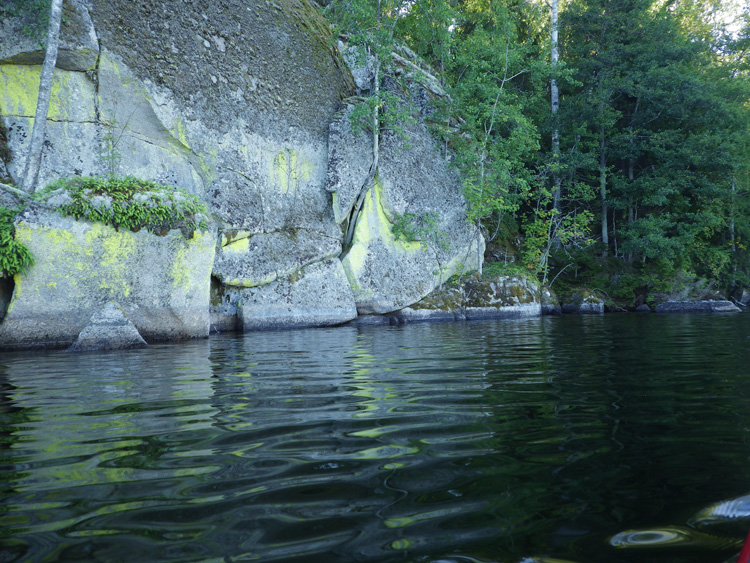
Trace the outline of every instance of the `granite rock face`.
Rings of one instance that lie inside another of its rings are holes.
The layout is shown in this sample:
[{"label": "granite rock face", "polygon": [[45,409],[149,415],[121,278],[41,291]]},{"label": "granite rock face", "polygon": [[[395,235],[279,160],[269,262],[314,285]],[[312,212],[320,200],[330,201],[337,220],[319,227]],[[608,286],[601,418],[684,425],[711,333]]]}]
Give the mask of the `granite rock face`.
[{"label": "granite rock face", "polygon": [[[482,237],[466,224],[460,182],[423,124],[434,95],[445,95],[431,82],[420,85],[423,75],[403,52],[396,61],[404,76],[413,75],[407,94],[415,121],[406,126],[407,140],[388,132],[382,135],[379,174],[365,204],[351,247],[342,255],[342,242],[353,204],[372,164],[372,138],[351,131],[351,95],[368,92],[374,75],[367,63],[359,70],[353,52],[332,47],[329,28],[309,0],[184,2],[113,0],[66,0],[61,48],[54,79],[39,184],[72,175],[129,175],[177,186],[205,200],[217,233],[198,233],[185,249],[171,233],[147,259],[121,262],[129,294],[110,286],[115,267],[105,255],[116,246],[97,239],[104,226],[28,216],[19,225],[18,236],[25,240],[60,231],[62,239],[38,242],[39,260],[27,277],[16,277],[12,300],[0,329],[0,347],[68,346],[105,302],[115,299],[146,340],[203,335],[209,314],[222,329],[331,324],[347,321],[357,312],[393,312],[416,302],[453,274],[477,269],[485,246]],[[14,158],[0,172],[11,180],[20,178],[28,149],[43,55],[37,44],[20,33],[22,21],[0,21],[0,120]],[[209,281],[203,261],[194,273],[200,280],[200,300],[182,296],[184,304],[176,304],[171,279],[159,273],[195,250],[202,259],[209,257],[209,241],[218,241]],[[391,229],[403,214],[432,218],[445,245],[429,240],[397,240]],[[139,280],[161,277],[166,289],[157,297],[142,289]],[[125,237],[122,248],[147,233],[109,233],[104,238]],[[63,265],[64,278],[51,269],[49,252]],[[98,265],[79,260],[83,248],[99,259]],[[298,320],[281,311],[283,306],[297,312]],[[384,76],[382,88],[399,89]],[[344,59],[347,55],[354,66],[354,78]],[[267,313],[258,308],[267,299]],[[87,280],[100,280],[98,289]],[[70,314],[69,327],[61,321]]]},{"label": "granite rock face", "polygon": [[13,296],[0,328],[0,350],[41,347],[65,347],[70,345],[89,322],[93,314],[101,310],[108,301],[117,301],[145,340],[173,340],[207,336],[209,331],[209,310],[210,275],[215,253],[216,238],[214,233],[196,231],[188,241],[179,230],[170,231],[166,236],[158,236],[143,230],[136,232],[115,229],[101,224],[78,221],[54,213],[25,211],[16,221],[16,239],[28,246],[35,258],[35,264],[26,275],[16,275]]},{"label": "granite rock face", "polygon": [[[343,257],[342,262],[353,289],[359,313],[385,313],[401,309],[423,298],[453,275],[479,269],[484,250],[484,238],[466,223],[466,207],[462,195],[460,182],[421,119],[405,125],[405,139],[390,130],[382,134],[378,174],[368,191],[357,222],[351,247]],[[331,127],[328,180],[327,187],[332,191],[336,218],[340,223],[346,221],[369,170],[367,159],[358,160],[347,157],[347,151],[357,147],[357,154],[371,154],[371,142],[363,135],[352,131],[349,109],[340,116],[341,123]],[[393,226],[405,215],[429,225],[421,240],[405,240],[394,235]]]},{"label": "granite rock face", "polygon": [[245,331],[272,329],[282,329],[342,324],[355,318],[357,314],[353,296],[340,262],[337,257],[325,262],[319,262],[302,269],[294,276],[255,288],[247,289],[242,291],[239,305],[241,329]]},{"label": "granite rock face", "polygon": [[114,302],[108,302],[103,309],[92,316],[88,324],[79,334],[75,342],[70,346],[69,351],[75,352],[90,351],[121,350],[147,347],[148,345],[135,327],[127,318],[123,310]]},{"label": "granite rock face", "polygon": [[212,274],[227,286],[246,287],[253,287],[267,284],[288,276],[308,265],[338,257],[341,251],[341,243],[338,237],[327,236],[315,231],[307,232],[293,231],[253,234],[238,232],[231,239],[225,235],[218,250]]}]

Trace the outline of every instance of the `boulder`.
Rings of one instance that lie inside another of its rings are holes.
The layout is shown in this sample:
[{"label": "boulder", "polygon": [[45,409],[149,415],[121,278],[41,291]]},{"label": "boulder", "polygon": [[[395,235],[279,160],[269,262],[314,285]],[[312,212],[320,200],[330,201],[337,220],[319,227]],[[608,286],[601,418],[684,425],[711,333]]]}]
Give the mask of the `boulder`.
[{"label": "boulder", "polygon": [[103,308],[92,316],[89,322],[79,334],[75,342],[70,346],[69,351],[76,352],[87,351],[119,350],[148,347],[148,345],[135,327],[127,318],[123,310],[114,302],[108,302]]},{"label": "boulder", "polygon": [[216,238],[214,233],[197,231],[187,240],[179,230],[173,230],[162,237],[143,231],[116,230],[103,224],[78,221],[54,213],[26,210],[16,219],[16,239],[26,245],[35,257],[35,264],[26,275],[16,275],[13,296],[0,328],[0,349],[69,346],[89,322],[90,317],[110,301],[116,301],[143,337],[150,341],[208,336],[210,275],[215,252]]},{"label": "boulder", "polygon": [[635,309],[635,312],[642,313],[648,313],[652,312],[652,310],[650,306],[646,304],[640,304],[642,305],[638,305]]},{"label": "boulder", "polygon": [[222,283],[229,286],[252,287],[266,284],[291,275],[295,272],[311,264],[339,256],[341,249],[341,240],[321,233],[296,230],[278,232],[253,234],[244,232],[224,234],[216,256],[213,273]]},{"label": "boulder", "polygon": [[562,305],[561,309],[563,314],[603,314],[605,306],[604,300],[600,298],[591,292],[586,290],[579,290],[572,294]]},{"label": "boulder", "polygon": [[307,266],[291,276],[262,286],[242,290],[240,294],[239,311],[239,320],[240,328],[245,331],[268,329],[282,329],[336,325],[352,320],[357,316],[353,295],[338,257]]},{"label": "boulder", "polygon": [[492,279],[484,279],[470,278],[454,286],[439,288],[420,301],[393,314],[397,318],[403,322],[453,320],[470,320],[537,317],[542,315],[539,284],[534,281],[516,276],[500,276]]},{"label": "boulder", "polygon": [[693,312],[708,313],[741,312],[741,309],[729,301],[721,300],[706,300],[702,301],[670,301],[657,305],[655,311],[658,313],[695,313]]},{"label": "boulder", "polygon": [[562,314],[562,308],[558,297],[549,286],[543,286],[541,289],[541,295],[542,315],[553,315],[557,316]]},{"label": "boulder", "polygon": [[[374,184],[368,191],[355,229],[352,243],[342,261],[353,289],[359,314],[376,313],[380,314],[402,309],[420,300],[454,275],[479,269],[484,250],[484,238],[466,222],[466,208],[459,179],[421,120],[417,119],[406,127],[408,142],[392,131],[383,133],[378,171]],[[328,189],[346,185],[353,189],[337,189],[334,193],[338,220],[346,219],[366,175],[365,165],[349,166],[343,158],[332,158],[329,162]],[[433,227],[422,240],[404,240],[393,235],[393,225],[406,214],[416,217],[430,217]],[[341,118],[344,124],[332,130],[331,142],[336,146],[351,146],[365,144],[351,129],[347,112]],[[351,178],[336,184],[332,179]],[[335,139],[337,134],[348,138]]]}]

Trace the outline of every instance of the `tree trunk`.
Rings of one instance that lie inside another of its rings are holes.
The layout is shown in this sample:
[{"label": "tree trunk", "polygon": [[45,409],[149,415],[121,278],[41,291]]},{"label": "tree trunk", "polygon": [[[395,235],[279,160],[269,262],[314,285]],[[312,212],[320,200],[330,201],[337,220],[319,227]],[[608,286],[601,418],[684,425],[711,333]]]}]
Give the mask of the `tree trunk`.
[{"label": "tree trunk", "polygon": [[373,91],[376,102],[372,117],[373,160],[367,176],[361,188],[351,214],[343,246],[346,251],[353,239],[355,229],[364,201],[377,173],[379,162],[379,120],[380,62],[377,55],[375,55],[374,70],[374,82]]},{"label": "tree trunk", "polygon": [[600,132],[600,158],[599,165],[600,179],[601,219],[602,241],[605,247],[603,256],[607,256],[609,243],[608,226],[608,210],[606,190],[607,175],[606,172],[606,154],[605,129],[602,124]]},{"label": "tree trunk", "polygon": [[52,85],[53,74],[56,63],[59,41],[59,37],[63,0],[51,0],[49,23],[46,42],[46,51],[41,73],[37,103],[25,170],[23,176],[23,189],[29,193],[34,193],[40,167],[42,150],[43,146]]},{"label": "tree trunk", "polygon": [[[553,118],[552,147],[554,166],[558,168],[560,161],[560,152],[559,129],[557,119],[557,115],[559,108],[559,91],[555,76],[556,68],[559,60],[558,41],[558,0],[551,0],[551,55],[552,77],[550,80],[551,102],[551,113]],[[561,180],[558,169],[553,172],[553,208],[559,212],[560,207],[561,185]]]}]

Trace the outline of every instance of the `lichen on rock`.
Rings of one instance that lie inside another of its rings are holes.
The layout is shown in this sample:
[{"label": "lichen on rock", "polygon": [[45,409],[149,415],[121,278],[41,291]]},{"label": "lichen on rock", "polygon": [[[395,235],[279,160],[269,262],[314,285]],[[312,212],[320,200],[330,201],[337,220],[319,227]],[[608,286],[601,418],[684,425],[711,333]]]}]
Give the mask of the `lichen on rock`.
[{"label": "lichen on rock", "polygon": [[117,301],[143,337],[149,340],[171,340],[207,336],[209,329],[208,307],[211,270],[217,237],[211,232],[196,231],[188,241],[178,229],[163,237],[146,232],[119,231],[101,224],[78,221],[49,212],[27,210],[16,219],[16,238],[27,246],[35,258],[35,266],[25,275],[16,275],[13,297],[0,327],[0,349],[70,346],[96,311],[109,301]]}]

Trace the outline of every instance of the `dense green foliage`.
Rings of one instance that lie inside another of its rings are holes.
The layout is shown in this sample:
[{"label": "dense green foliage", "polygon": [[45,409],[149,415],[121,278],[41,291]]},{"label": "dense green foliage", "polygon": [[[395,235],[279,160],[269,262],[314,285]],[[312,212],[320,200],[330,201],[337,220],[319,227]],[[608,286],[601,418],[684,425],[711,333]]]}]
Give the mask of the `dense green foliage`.
[{"label": "dense green foliage", "polygon": [[[735,12],[735,28],[724,26],[726,3],[707,0],[559,0],[559,64],[550,64],[550,14],[546,3],[517,0],[418,0],[402,5],[369,0],[332,0],[325,11],[330,18],[346,13],[350,27],[363,35],[382,28],[383,19],[362,20],[357,14],[375,12],[388,15],[389,42],[378,43],[385,46],[403,42],[416,51],[441,79],[451,97],[437,100],[436,134],[451,148],[463,177],[470,220],[482,227],[491,247],[502,239],[506,259],[563,284],[591,283],[630,302],[654,291],[666,291],[687,279],[706,278],[725,291],[750,284],[750,56],[750,8]],[[549,79],[554,78],[560,90],[559,112],[551,113]]]},{"label": "dense green foliage", "polygon": [[0,206],[0,275],[5,276],[12,276],[16,274],[24,274],[33,264],[33,258],[27,247],[14,239],[14,220],[16,216],[22,209],[21,207],[16,208],[12,208]]},{"label": "dense green foliage", "polygon": [[124,228],[136,231],[144,228],[156,234],[162,234],[178,227],[188,234],[197,229],[207,229],[205,217],[207,210],[204,204],[194,196],[176,188],[132,177],[103,177],[72,177],[61,179],[49,185],[38,193],[39,200],[55,203],[58,212],[75,218],[99,222],[118,228]]}]

